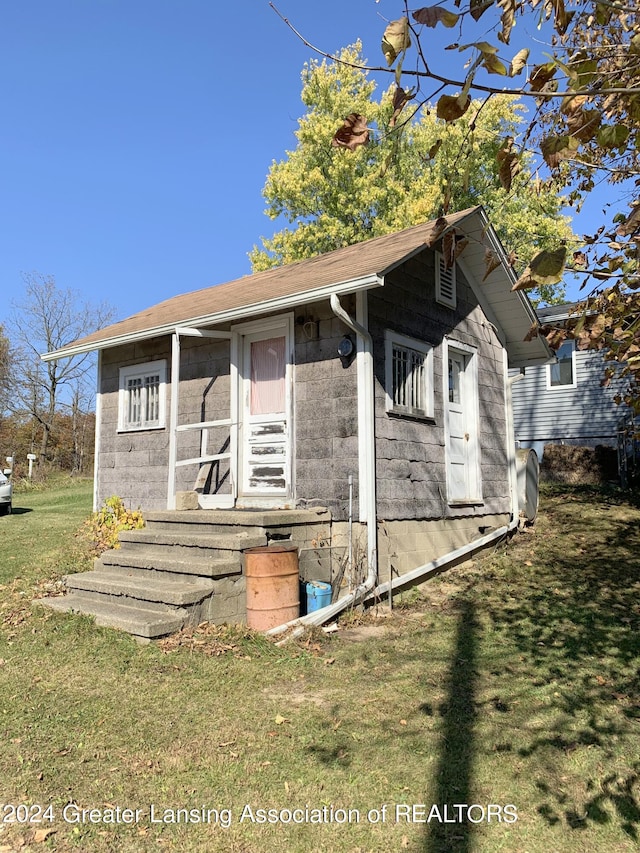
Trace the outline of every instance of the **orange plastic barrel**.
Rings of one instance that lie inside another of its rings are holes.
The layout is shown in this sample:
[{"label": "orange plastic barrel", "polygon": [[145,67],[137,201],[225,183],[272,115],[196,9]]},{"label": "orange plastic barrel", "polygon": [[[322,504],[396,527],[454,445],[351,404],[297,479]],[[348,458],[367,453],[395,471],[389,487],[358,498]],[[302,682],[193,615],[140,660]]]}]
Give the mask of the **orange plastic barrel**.
[{"label": "orange plastic barrel", "polygon": [[299,617],[299,563],[297,546],[274,545],[252,548],[245,551],[245,564],[247,611],[247,625],[256,630],[265,631]]}]

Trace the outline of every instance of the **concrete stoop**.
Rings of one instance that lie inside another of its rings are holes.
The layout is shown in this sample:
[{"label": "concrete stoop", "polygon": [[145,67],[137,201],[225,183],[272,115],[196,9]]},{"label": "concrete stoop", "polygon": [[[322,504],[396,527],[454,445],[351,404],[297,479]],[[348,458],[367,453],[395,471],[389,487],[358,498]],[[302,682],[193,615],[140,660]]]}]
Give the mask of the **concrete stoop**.
[{"label": "concrete stoop", "polygon": [[331,516],[327,510],[208,510],[148,512],[145,516],[146,527],[140,530],[126,531],[119,534],[120,548],[106,551],[95,561],[93,570],[68,576],[64,579],[67,595],[40,599],[36,603],[58,611],[82,613],[93,616],[97,625],[117,628],[145,640],[166,636],[184,627],[206,621],[217,623],[246,621],[246,594],[243,553],[248,549],[276,542],[296,544],[303,550],[330,528]]}]

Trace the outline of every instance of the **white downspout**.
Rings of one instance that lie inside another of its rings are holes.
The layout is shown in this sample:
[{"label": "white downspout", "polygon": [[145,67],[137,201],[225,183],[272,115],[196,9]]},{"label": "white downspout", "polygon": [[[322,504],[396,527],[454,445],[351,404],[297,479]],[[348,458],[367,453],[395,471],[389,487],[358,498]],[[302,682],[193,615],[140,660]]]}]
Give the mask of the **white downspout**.
[{"label": "white downspout", "polygon": [[101,391],[102,381],[102,350],[99,349],[97,355],[96,401],[95,414],[94,451],[93,504],[93,512],[97,512],[99,508],[99,462],[101,437],[102,397]]},{"label": "white downspout", "polygon": [[367,524],[367,553],[368,575],[363,585],[370,589],[375,583],[377,576],[377,518],[376,495],[375,434],[373,346],[372,338],[366,326],[366,293],[360,292],[356,295],[357,303],[357,320],[353,320],[343,308],[337,294],[332,294],[330,299],[332,311],[341,321],[357,335],[358,434],[359,478],[359,519]]},{"label": "white downspout", "polygon": [[171,383],[170,410],[169,441],[168,475],[167,498],[167,510],[175,510],[176,504],[176,487],[175,483],[177,455],[177,438],[179,395],[180,361],[180,340],[178,328],[173,331],[172,340]]},{"label": "white downspout", "polygon": [[362,600],[374,589],[377,579],[377,535],[375,445],[373,339],[366,328],[366,293],[360,292],[356,295],[358,320],[353,320],[343,308],[337,294],[332,294],[330,298],[332,311],[349,328],[357,334],[358,430],[359,472],[359,519],[367,525],[367,555],[368,569],[366,579],[347,595],[330,605],[312,613],[271,629],[265,633],[273,637],[291,628],[295,629],[286,639],[299,635],[307,625],[321,625],[351,605]]}]

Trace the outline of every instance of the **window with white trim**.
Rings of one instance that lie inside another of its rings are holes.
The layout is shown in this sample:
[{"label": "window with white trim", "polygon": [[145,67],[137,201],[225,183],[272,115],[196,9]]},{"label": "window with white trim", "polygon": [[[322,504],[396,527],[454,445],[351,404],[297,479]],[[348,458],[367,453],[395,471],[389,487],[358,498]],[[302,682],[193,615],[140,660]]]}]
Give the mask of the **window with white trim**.
[{"label": "window with white trim", "polygon": [[166,377],[167,367],[166,359],[152,362],[128,366],[120,368],[119,399],[119,412],[118,427],[120,431],[131,431],[164,428],[165,424]]},{"label": "window with white trim", "polygon": [[547,365],[547,385],[548,389],[559,388],[576,387],[575,341],[568,340],[563,342],[556,352],[556,363]]},{"label": "window with white trim", "polygon": [[386,408],[388,412],[416,417],[434,418],[433,371],[433,348],[430,344],[387,330],[385,334],[386,380]]},{"label": "window with white trim", "polygon": [[442,252],[435,252],[435,297],[437,302],[451,308],[455,308],[457,303],[456,282],[456,263],[447,269]]}]

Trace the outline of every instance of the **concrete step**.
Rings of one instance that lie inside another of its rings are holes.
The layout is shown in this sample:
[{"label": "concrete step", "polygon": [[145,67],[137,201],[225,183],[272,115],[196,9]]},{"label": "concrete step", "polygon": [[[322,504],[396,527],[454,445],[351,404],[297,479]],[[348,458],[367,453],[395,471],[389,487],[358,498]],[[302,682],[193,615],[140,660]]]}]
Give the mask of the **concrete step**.
[{"label": "concrete step", "polygon": [[240,574],[242,570],[242,561],[239,554],[228,558],[217,558],[213,556],[182,558],[167,555],[167,548],[150,548],[139,551],[135,549],[115,549],[104,552],[96,561],[94,565],[94,570],[99,571],[103,569],[134,569],[141,572],[148,571],[180,576],[180,575],[216,578]]},{"label": "concrete step", "polygon": [[196,532],[200,527],[214,533],[241,531],[253,535],[263,532],[263,528],[289,528],[297,525],[319,523],[332,520],[329,511],[323,508],[308,510],[203,510],[181,511],[152,511],[145,513],[145,520],[148,530],[190,530]]},{"label": "concrete step", "polygon": [[188,612],[179,608],[169,608],[131,605],[120,602],[115,604],[107,599],[103,600],[100,596],[90,599],[83,595],[71,593],[70,595],[45,598],[33,602],[59,612],[78,613],[93,616],[98,626],[114,628],[144,639],[153,639],[165,636],[179,630],[188,622]]},{"label": "concrete step", "polygon": [[104,570],[105,571],[92,571],[66,576],[64,580],[66,587],[73,591],[90,591],[113,597],[124,597],[132,600],[159,603],[176,606],[197,604],[213,593],[213,584],[205,579],[191,580],[174,580],[164,577],[151,581],[148,577],[139,575],[134,572],[128,575]]},{"label": "concrete step", "polygon": [[146,548],[150,546],[171,548],[173,553],[180,559],[190,558],[199,551],[198,558],[212,556],[224,557],[251,548],[256,548],[267,543],[267,536],[263,533],[258,534],[234,533],[196,533],[167,530],[151,530],[144,528],[140,530],[124,530],[118,537],[123,550]]}]

